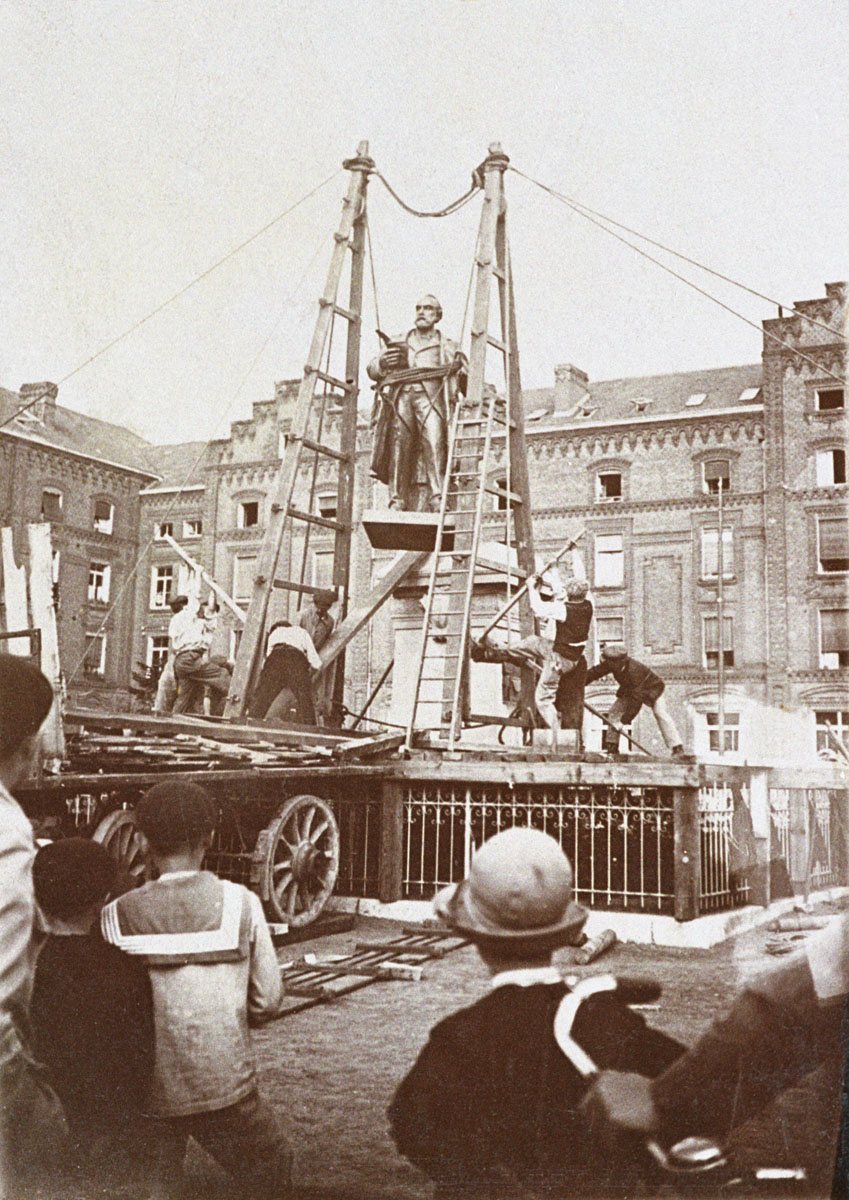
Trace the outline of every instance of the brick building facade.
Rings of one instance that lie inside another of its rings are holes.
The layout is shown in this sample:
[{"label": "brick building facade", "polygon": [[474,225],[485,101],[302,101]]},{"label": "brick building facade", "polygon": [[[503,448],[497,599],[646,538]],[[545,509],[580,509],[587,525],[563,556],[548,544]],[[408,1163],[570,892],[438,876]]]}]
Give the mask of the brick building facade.
[{"label": "brick building facade", "polygon": [[[845,342],[797,315],[766,322],[762,364],[594,383],[575,365],[556,366],[554,387],[525,392],[527,445],[536,551],[544,558],[578,530],[597,609],[590,651],[595,656],[602,641],[619,639],[667,680],[670,705],[688,745],[704,756],[719,751],[718,661],[721,647],[724,671],[725,750],[731,761],[807,757],[828,745],[827,723],[844,733],[849,722],[849,522],[846,479],[847,420],[843,385]],[[133,659],[157,663],[167,651],[168,596],[186,588],[186,567],[163,535],[166,531],[238,601],[248,601],[298,381],[286,380],[223,440],[153,448],[127,432],[55,407],[55,402],[0,432],[0,511],[3,524],[35,519],[56,492],[62,508],[49,514],[60,559],[60,643],[65,664],[87,662],[84,683],[107,699],[125,697]],[[370,712],[382,720],[402,722],[424,581],[411,580],[349,647],[346,662],[346,703],[357,712],[393,657],[396,665]],[[362,509],[385,506],[384,489],[369,478],[369,432],[364,420],[358,432],[351,598],[364,594],[392,555],[372,551],[358,525]],[[286,576],[320,587],[332,584],[332,533],[313,526],[309,541],[285,545]],[[834,284],[796,309],[836,331],[846,328],[846,284]],[[472,669],[475,710],[507,713],[500,668],[481,663]],[[319,516],[335,516],[335,473],[316,478],[315,507]],[[238,639],[237,623],[224,613],[214,650],[232,656]],[[717,613],[720,489],[722,494],[723,638]],[[276,591],[271,615],[295,618],[295,594]],[[478,597],[477,623],[499,603],[498,587],[491,584]],[[634,734],[653,749],[661,749],[657,731],[643,713]],[[301,506],[310,487],[311,464],[302,468],[293,503]],[[604,709],[614,692],[602,682],[589,698]],[[598,746],[601,732],[593,718],[586,729],[589,747]],[[105,649],[95,639],[98,619],[107,615]],[[338,435],[338,416],[329,411],[327,441]],[[134,583],[119,592],[137,559]],[[107,566],[107,594],[96,566]],[[2,392],[7,407],[21,398]],[[493,481],[505,470],[496,460]]]}]

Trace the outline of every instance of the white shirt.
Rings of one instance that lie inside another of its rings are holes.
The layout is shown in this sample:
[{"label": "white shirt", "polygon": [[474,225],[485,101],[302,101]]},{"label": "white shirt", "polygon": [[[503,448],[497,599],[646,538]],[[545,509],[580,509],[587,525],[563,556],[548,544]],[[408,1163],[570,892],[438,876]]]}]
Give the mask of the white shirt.
[{"label": "white shirt", "polygon": [[205,618],[188,605],[170,619],[168,631],[172,653],[193,649],[205,649],[209,647],[217,619],[215,615]]},{"label": "white shirt", "polygon": [[305,654],[311,667],[317,671],[323,666],[308,631],[298,626],[280,626],[269,634],[266,650],[268,654],[276,645],[289,645]]},{"label": "white shirt", "polygon": [[500,972],[491,977],[491,989],[508,985],[516,985],[522,987],[527,987],[537,984],[563,983],[563,977],[558,969],[552,965],[543,967],[519,968]]}]

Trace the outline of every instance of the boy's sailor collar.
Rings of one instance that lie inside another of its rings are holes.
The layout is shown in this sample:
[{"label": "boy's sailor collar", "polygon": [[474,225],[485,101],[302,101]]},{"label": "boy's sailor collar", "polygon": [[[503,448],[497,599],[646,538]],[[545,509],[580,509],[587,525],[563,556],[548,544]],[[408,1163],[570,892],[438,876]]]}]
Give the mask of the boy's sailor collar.
[{"label": "boy's sailor collar", "polygon": [[158,877],[159,881],[183,878],[197,874],[202,873],[201,869],[184,869],[186,870],[181,870],[162,873]]},{"label": "boy's sailor collar", "polygon": [[559,970],[552,965],[542,967],[520,968],[498,972],[491,979],[491,989],[511,984],[523,987],[527,987],[537,984],[549,984],[562,982],[563,978]]}]

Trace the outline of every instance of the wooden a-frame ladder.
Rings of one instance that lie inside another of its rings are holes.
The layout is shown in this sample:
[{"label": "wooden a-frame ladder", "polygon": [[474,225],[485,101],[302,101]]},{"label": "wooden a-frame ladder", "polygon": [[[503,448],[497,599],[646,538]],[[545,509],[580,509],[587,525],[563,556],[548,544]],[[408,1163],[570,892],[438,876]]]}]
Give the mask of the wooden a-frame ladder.
[{"label": "wooden a-frame ladder", "polygon": [[[334,533],[333,584],[339,599],[340,619],[347,614],[352,532],[354,474],[366,224],[366,196],[368,177],[375,164],[368,156],[368,142],[360,142],[356,156],[342,164],[351,174],[313,335],[281,461],[277,487],[271,503],[265,538],[258,559],[252,592],[225,709],[226,718],[243,718],[262,662],[270,598],[275,587],[310,595],[319,589],[305,581],[306,552],[311,529],[317,527]],[[312,476],[311,500],[321,459],[337,465],[336,514],[331,517],[292,505],[302,467]],[[347,322],[344,379],[330,373],[328,361],[332,328],[337,317]],[[293,574],[290,549],[300,535],[303,553],[299,578],[283,578],[281,567]],[[347,308],[338,303],[338,294],[348,253],[350,257],[350,281]],[[338,444],[331,444],[327,434],[329,408],[339,422]],[[341,685],[343,670],[336,670]]]},{"label": "wooden a-frame ladder", "polygon": [[[442,491],[435,549],[432,559],[412,706],[407,729],[407,745],[412,746],[418,727],[436,727],[441,744],[452,750],[461,738],[464,721],[469,720],[469,656],[472,612],[476,578],[480,583],[483,568],[492,579],[492,564],[481,561],[481,537],[503,543],[508,589],[516,573],[521,582],[535,570],[512,274],[507,237],[504,174],[510,160],[496,142],[481,166],[484,176],[484,195],[474,265],[474,301],[466,399],[458,403],[451,420],[447,469]],[[500,355],[503,372],[503,403],[485,374],[489,349]],[[532,620],[526,599],[519,607],[520,633],[531,633]],[[493,332],[490,311],[493,279],[497,285],[498,335]],[[530,708],[532,685],[530,673],[523,671],[522,700]],[[427,720],[437,704],[438,720]],[[503,436],[503,452],[497,454]]]}]

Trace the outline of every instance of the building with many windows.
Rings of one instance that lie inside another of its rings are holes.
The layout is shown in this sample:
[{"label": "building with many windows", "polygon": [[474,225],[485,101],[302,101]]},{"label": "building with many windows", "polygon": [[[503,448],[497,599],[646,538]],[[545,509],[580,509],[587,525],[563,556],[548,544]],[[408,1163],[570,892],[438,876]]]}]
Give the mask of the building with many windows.
[{"label": "building with many windows", "polygon": [[[832,732],[844,737],[849,726],[849,509],[846,475],[847,418],[844,379],[846,284],[831,284],[823,297],[798,304],[792,315],[765,322],[762,363],[642,378],[595,382],[573,364],[555,367],[553,387],[525,392],[527,448],[536,550],[545,558],[583,528],[581,547],[597,607],[589,652],[595,658],[603,641],[620,640],[667,681],[670,706],[688,745],[699,754],[754,761],[828,753]],[[167,654],[168,599],[188,586],[187,556],[200,563],[238,603],[249,600],[299,381],[286,380],[224,439],[155,448],[121,429],[55,407],[55,394],[0,432],[0,524],[46,517],[55,528],[62,659],[88,690],[125,701],[134,659],[159,667]],[[357,712],[393,659],[396,664],[369,711],[377,718],[403,723],[409,706],[409,673],[418,636],[424,579],[410,579],[351,645],[346,660],[346,704]],[[385,506],[384,488],[369,478],[370,435],[364,419],[358,432],[351,593],[362,596],[392,556],[372,550],[357,524],[362,509]],[[333,532],[316,525],[308,542],[285,543],[283,577],[319,587],[332,584]],[[512,695],[498,665],[473,664],[474,710],[507,714]],[[314,488],[304,465],[294,503],[312,490],[316,515],[332,521],[336,512],[335,472],[320,464]],[[239,624],[224,612],[214,650],[233,657]],[[655,751],[661,747],[650,714],[640,715],[634,736]],[[271,615],[294,617],[298,597],[276,590]],[[498,585],[481,587],[476,621],[499,605]],[[588,699],[604,711],[614,690],[601,680]],[[590,748],[600,745],[600,725],[593,717],[585,730]],[[506,483],[504,464],[495,461],[492,483]],[[329,409],[327,439],[332,443],[338,415]],[[7,413],[22,398],[0,392]]]}]

